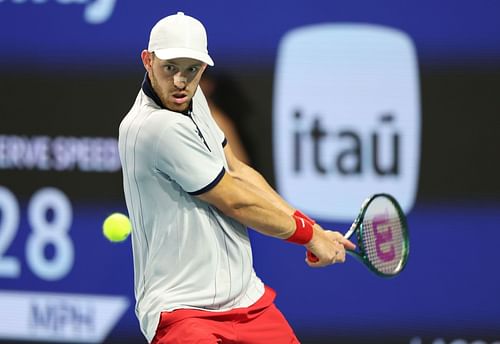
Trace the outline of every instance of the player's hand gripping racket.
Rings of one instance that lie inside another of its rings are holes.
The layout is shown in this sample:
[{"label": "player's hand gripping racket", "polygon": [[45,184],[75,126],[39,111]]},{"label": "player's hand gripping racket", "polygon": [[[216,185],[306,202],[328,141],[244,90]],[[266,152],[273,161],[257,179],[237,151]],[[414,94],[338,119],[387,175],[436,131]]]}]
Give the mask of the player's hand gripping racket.
[{"label": "player's hand gripping racket", "polygon": [[[406,218],[400,206],[394,197],[388,194],[381,193],[372,196],[364,201],[359,214],[344,237],[348,239],[355,233],[357,241],[357,248],[354,250],[346,250],[346,252],[353,256],[366,265],[372,271],[380,276],[387,277],[391,277],[400,273],[404,268],[408,259],[409,249],[409,239]],[[308,259],[311,261],[317,261],[317,257],[308,251]]]}]

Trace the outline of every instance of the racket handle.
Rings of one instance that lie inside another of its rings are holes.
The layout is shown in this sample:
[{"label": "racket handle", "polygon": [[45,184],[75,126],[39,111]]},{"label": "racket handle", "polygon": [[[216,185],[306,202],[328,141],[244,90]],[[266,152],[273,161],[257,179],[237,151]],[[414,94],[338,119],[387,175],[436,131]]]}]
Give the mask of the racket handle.
[{"label": "racket handle", "polygon": [[307,250],[307,260],[314,263],[314,262],[318,262],[319,260],[311,251]]}]

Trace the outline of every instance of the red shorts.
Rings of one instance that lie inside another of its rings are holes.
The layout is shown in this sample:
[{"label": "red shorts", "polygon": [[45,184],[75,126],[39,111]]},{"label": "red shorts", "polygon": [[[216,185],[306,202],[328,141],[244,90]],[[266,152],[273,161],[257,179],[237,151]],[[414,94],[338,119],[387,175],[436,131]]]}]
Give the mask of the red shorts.
[{"label": "red shorts", "polygon": [[239,308],[222,312],[213,312],[200,310],[184,309],[161,313],[160,321],[152,344],[172,344],[181,343],[188,344],[192,343],[207,344],[221,343],[260,344],[287,344],[300,343],[287,321],[274,304],[275,292],[270,288],[266,287],[264,295],[254,304],[246,308]]}]

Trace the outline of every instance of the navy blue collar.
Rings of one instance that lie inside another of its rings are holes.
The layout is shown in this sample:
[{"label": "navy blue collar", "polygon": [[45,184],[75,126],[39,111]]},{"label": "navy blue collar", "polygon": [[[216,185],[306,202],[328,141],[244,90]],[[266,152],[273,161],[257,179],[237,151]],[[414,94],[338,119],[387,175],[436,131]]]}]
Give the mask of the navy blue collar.
[{"label": "navy blue collar", "polygon": [[[165,109],[170,111],[174,111],[165,107],[161,100],[157,94],[154,90],[152,86],[147,71],[144,78],[144,79],[142,83],[142,88],[143,92],[155,102],[160,108]],[[189,116],[192,111],[192,103],[191,101],[189,108],[184,112],[179,112],[181,113]]]}]

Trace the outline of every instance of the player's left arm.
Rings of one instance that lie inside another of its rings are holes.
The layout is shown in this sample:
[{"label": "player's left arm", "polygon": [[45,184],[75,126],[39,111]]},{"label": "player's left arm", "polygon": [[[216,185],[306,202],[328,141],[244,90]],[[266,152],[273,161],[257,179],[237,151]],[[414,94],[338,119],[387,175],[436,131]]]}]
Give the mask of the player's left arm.
[{"label": "player's left arm", "polygon": [[269,201],[290,216],[295,212],[295,209],[290,205],[274,190],[260,173],[254,169],[238,159],[232,151],[229,142],[224,146],[224,152],[228,163],[229,171],[227,171],[232,177],[246,184],[251,188],[257,191]]}]

